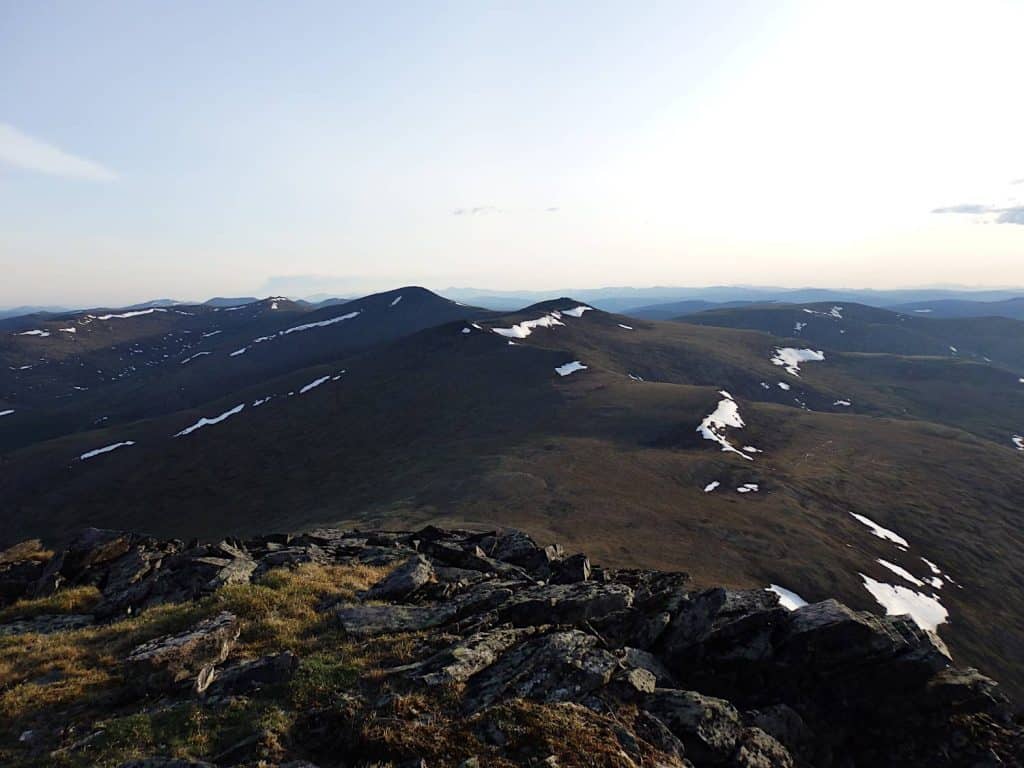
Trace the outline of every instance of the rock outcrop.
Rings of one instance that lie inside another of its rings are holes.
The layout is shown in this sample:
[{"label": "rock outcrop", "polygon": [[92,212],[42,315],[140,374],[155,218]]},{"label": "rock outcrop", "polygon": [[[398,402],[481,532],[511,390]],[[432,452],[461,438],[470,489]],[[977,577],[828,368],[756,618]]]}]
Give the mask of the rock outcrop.
[{"label": "rock outcrop", "polygon": [[[740,768],[891,766],[1009,766],[1022,764],[1024,730],[995,683],[974,670],[956,668],[942,642],[906,617],[865,614],[830,600],[788,611],[766,590],[690,589],[686,574],[604,569],[556,547],[542,547],[519,531],[482,533],[428,528],[411,533],[326,530],[204,545],[159,540],[123,532],[88,530],[46,564],[0,555],[1,599],[51,594],[67,586],[94,585],[101,595],[93,613],[66,617],[67,627],[104,622],[163,603],[199,599],[230,583],[246,583],[278,568],[295,568],[307,563],[388,566],[392,571],[350,603],[321,606],[323,629],[362,647],[384,637],[407,634],[417,651],[413,661],[376,671],[372,686],[357,687],[329,709],[300,713],[307,734],[290,758],[315,757],[317,765],[560,765],[558,759],[524,751],[502,714],[512,701],[545,708],[551,723],[601,721],[611,741],[609,758],[581,756],[576,765],[730,766]],[[184,631],[150,640],[124,658],[126,679],[139,681],[148,695],[238,697],[281,685],[294,677],[301,660],[290,651],[253,659],[229,659],[239,633],[239,620],[223,611]],[[442,700],[488,754],[462,755],[459,744],[431,754],[380,754],[359,740],[351,724],[387,720],[393,728],[423,727],[424,716],[400,714],[394,698],[407,693]],[[60,631],[59,617],[14,618],[0,633]],[[246,763],[238,750],[211,758],[216,765]],[[202,765],[153,757],[130,765]]]}]

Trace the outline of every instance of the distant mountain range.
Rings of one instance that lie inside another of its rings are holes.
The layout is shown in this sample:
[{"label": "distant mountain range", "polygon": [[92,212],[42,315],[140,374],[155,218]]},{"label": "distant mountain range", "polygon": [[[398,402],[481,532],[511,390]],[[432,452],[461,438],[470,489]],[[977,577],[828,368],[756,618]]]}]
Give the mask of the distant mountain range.
[{"label": "distant mountain range", "polygon": [[445,296],[466,303],[498,310],[512,309],[565,295],[589,302],[603,310],[635,314],[641,310],[647,312],[663,304],[695,302],[718,305],[742,302],[779,302],[788,303],[811,302],[853,302],[882,307],[892,307],[897,305],[950,300],[981,303],[998,302],[1024,297],[1024,289],[992,289],[978,290],[954,288],[881,290],[841,290],[810,288],[795,289],[755,286],[713,286],[696,288],[680,287],[655,287],[645,288],[617,287],[547,291],[521,291],[509,292],[467,288],[449,288],[440,292]]}]

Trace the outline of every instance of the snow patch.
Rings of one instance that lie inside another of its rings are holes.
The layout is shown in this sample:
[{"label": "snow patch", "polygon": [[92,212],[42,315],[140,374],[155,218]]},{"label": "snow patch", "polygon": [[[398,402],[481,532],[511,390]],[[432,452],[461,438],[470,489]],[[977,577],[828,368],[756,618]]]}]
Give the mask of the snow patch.
[{"label": "snow patch", "polygon": [[925,583],[900,566],[880,558],[876,561],[888,570],[904,579],[908,582],[916,586],[921,587],[925,586]]},{"label": "snow patch", "polygon": [[796,322],[794,325],[794,333],[798,334],[807,326],[807,322]]},{"label": "snow patch", "polygon": [[329,380],[331,378],[330,374],[316,379],[310,383],[300,388],[299,395],[304,394],[319,386]]},{"label": "snow patch", "polygon": [[738,493],[744,494],[754,492],[759,492],[759,485],[755,483],[747,483],[742,485],[736,489]]},{"label": "snow patch", "polygon": [[579,361],[572,361],[555,368],[556,373],[560,376],[565,377],[575,372],[588,369],[588,367]]},{"label": "snow patch", "polygon": [[805,362],[822,361],[826,358],[823,352],[809,349],[798,349],[790,347],[776,348],[770,361],[775,365],[784,367],[787,372],[794,376],[799,376],[799,372],[800,364]]},{"label": "snow patch", "polygon": [[361,314],[361,309],[353,312],[326,320],[313,322],[291,327],[267,336],[263,336],[253,340],[253,343],[260,343],[297,332],[303,332],[308,330],[330,326],[344,321],[352,319]]},{"label": "snow patch", "polygon": [[158,312],[165,312],[168,310],[161,308],[150,308],[148,309],[131,311],[118,314],[110,314],[98,316],[96,319],[100,320],[121,319],[126,319],[134,317],[146,315]]},{"label": "snow patch", "polygon": [[706,485],[703,490],[704,493],[710,493],[720,487],[720,482],[716,480]]},{"label": "snow patch", "polygon": [[1024,436],[1018,435],[1014,435],[1011,439],[1016,448],[1020,451],[1024,451]]},{"label": "snow patch", "polygon": [[628,330],[633,330],[635,329],[631,326],[619,323],[618,326],[621,328]]},{"label": "snow patch", "polygon": [[134,445],[134,441],[124,441],[101,448],[86,452],[80,455],[79,459],[83,461],[93,458],[93,457],[113,451],[123,447]]},{"label": "snow patch", "polygon": [[869,528],[872,534],[879,538],[890,541],[902,547],[909,548],[909,544],[907,540],[890,530],[878,524],[865,516],[850,512],[853,517],[861,523]]},{"label": "snow patch", "polygon": [[722,451],[734,453],[749,461],[754,459],[733,446],[726,437],[726,428],[743,428],[745,425],[740,414],[736,403],[728,392],[721,390],[719,394],[723,396],[715,410],[703,420],[697,429],[704,439],[714,441],[722,447]]},{"label": "snow patch", "polygon": [[948,611],[944,608],[936,597],[923,594],[899,585],[892,585],[877,581],[860,573],[866,588],[880,605],[884,607],[888,615],[900,615],[909,614],[916,624],[923,629],[935,631],[939,625],[945,623],[948,617]]},{"label": "snow patch", "polygon": [[781,382],[778,382],[778,387],[783,390],[786,391],[790,391],[791,387],[788,383],[779,381]]},{"label": "snow patch", "polygon": [[402,295],[399,295],[391,302],[389,306],[393,307],[397,305],[402,299]]},{"label": "snow patch", "polygon": [[239,356],[246,353],[248,351],[248,347],[244,347],[234,351],[228,355],[232,357]]},{"label": "snow patch", "polygon": [[0,417],[7,416],[12,414],[16,411],[13,409],[8,409],[6,410],[0,411]]},{"label": "snow patch", "polygon": [[222,331],[220,330],[216,330],[212,331],[201,334],[201,338],[207,338],[222,333]]},{"label": "snow patch", "polygon": [[203,427],[217,424],[238,413],[244,409],[246,404],[242,403],[227,411],[215,417],[211,418],[202,417],[192,425],[182,430],[174,435],[175,438],[188,435]]},{"label": "snow patch", "polygon": [[779,603],[783,608],[792,611],[809,604],[795,592],[775,584],[771,584],[765,589],[776,594],[780,597]]},{"label": "snow patch", "polygon": [[181,361],[182,365],[186,364],[191,361],[199,357],[212,354],[208,351],[206,351],[196,353]]},{"label": "snow patch", "polygon": [[849,407],[853,404],[847,400],[838,400],[833,403],[834,406]]},{"label": "snow patch", "polygon": [[581,318],[585,311],[591,311],[592,309],[590,306],[580,305],[576,307],[571,309],[563,310],[562,314],[577,318]]},{"label": "snow patch", "polygon": [[463,334],[469,334],[473,331],[468,327],[466,327],[461,330],[462,335]]},{"label": "snow patch", "polygon": [[492,328],[494,332],[506,337],[523,339],[529,336],[532,332],[534,328],[541,327],[549,328],[564,325],[555,314],[548,314],[535,320],[524,321],[508,328]]},{"label": "snow patch", "polygon": [[61,332],[76,334],[77,332],[77,328],[75,327],[70,327],[66,328],[59,328],[58,330]]},{"label": "snow patch", "polygon": [[50,333],[47,331],[39,329],[35,329],[18,333],[17,335],[24,336],[28,336],[49,337]]}]

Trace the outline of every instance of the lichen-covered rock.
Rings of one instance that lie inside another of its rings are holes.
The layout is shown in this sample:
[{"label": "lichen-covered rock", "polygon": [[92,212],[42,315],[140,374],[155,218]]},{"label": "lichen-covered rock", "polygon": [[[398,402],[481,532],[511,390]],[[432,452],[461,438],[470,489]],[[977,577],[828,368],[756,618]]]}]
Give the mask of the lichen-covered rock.
[{"label": "lichen-covered rock", "polygon": [[690,691],[681,690],[659,689],[649,695],[644,703],[646,710],[660,719],[685,744],[687,756],[699,765],[725,765],[736,752],[744,727],[738,712],[729,702]]},{"label": "lichen-covered rock", "polygon": [[554,632],[528,641],[504,654],[499,661],[470,679],[464,702],[466,711],[477,711],[498,702],[520,697],[543,702],[577,701],[606,685],[620,666],[615,656],[599,647],[598,638],[576,630],[562,632]]},{"label": "lichen-covered rock", "polygon": [[337,621],[346,634],[354,638],[363,638],[392,633],[418,631],[441,625],[452,619],[456,613],[452,605],[414,606],[403,606],[393,605],[371,606],[364,605],[339,608],[335,614]]},{"label": "lichen-covered rock", "polygon": [[464,682],[474,675],[490,666],[506,651],[537,632],[533,627],[523,629],[504,629],[476,633],[429,659],[417,671],[417,676],[427,685],[432,686]]},{"label": "lichen-covered rock", "polygon": [[189,630],[178,634],[157,638],[135,648],[126,659],[129,675],[143,682],[147,688],[157,690],[166,689],[186,680],[192,680],[197,691],[202,692],[213,682],[215,667],[226,659],[239,636],[240,626],[237,617],[228,612],[223,612],[199,623]]}]

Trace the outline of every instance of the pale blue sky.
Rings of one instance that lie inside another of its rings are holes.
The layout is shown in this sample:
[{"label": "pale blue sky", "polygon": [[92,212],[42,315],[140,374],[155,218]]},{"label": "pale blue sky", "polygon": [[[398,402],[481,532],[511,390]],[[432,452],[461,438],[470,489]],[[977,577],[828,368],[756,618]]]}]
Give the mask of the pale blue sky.
[{"label": "pale blue sky", "polygon": [[[0,2],[0,303],[119,303],[160,296],[197,300],[215,294],[273,293],[282,284],[297,292],[351,293],[409,283],[517,289],[567,286],[744,283],[889,287],[929,283],[1024,284],[1023,184],[1024,101],[1019,98],[1024,13],[1020,4],[970,3],[486,3]],[[931,213],[968,204],[985,213]]]}]

